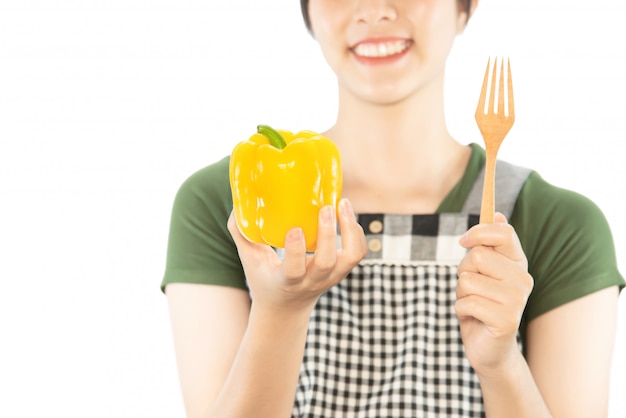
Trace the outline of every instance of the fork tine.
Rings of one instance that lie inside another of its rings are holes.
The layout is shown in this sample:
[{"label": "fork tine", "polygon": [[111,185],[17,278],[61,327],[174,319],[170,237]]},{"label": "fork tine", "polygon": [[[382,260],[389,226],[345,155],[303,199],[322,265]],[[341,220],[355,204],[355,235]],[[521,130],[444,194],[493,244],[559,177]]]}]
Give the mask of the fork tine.
[{"label": "fork tine", "polygon": [[504,111],[505,107],[504,100],[504,83],[505,79],[504,64],[504,60],[505,59],[501,58],[501,65],[499,82],[498,97],[498,109],[497,113],[500,115],[504,116]]},{"label": "fork tine", "polygon": [[488,110],[487,114],[491,114],[495,112],[495,94],[497,83],[496,73],[497,69],[497,56],[494,60],[492,75],[490,94],[490,100],[488,106]]},{"label": "fork tine", "polygon": [[508,75],[507,81],[508,89],[508,116],[514,119],[515,115],[514,106],[514,101],[513,92],[512,79],[511,72],[510,59],[507,59]]},{"label": "fork tine", "polygon": [[487,87],[489,78],[490,58],[488,60],[487,67],[485,73],[478,104],[476,114],[485,115],[485,104],[487,91]]}]

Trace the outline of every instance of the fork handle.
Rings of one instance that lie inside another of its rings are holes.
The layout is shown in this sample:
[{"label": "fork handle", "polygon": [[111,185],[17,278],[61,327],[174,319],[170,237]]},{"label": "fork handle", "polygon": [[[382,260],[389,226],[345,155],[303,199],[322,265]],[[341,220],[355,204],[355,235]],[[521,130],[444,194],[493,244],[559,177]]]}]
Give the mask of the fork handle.
[{"label": "fork handle", "polygon": [[495,186],[496,152],[493,152],[487,148],[486,158],[486,162],[481,207],[479,223],[490,223],[494,222],[495,212]]}]

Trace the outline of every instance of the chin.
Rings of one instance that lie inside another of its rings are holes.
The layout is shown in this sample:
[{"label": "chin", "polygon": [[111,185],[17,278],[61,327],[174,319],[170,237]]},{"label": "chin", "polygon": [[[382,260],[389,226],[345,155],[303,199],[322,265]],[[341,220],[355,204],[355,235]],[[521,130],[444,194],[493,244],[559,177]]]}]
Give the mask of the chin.
[{"label": "chin", "polygon": [[361,100],[377,105],[394,105],[404,101],[410,96],[409,92],[405,89],[401,89],[396,86],[390,86],[387,88],[381,88],[378,86],[377,88],[364,91],[357,93]]},{"label": "chin", "polygon": [[368,97],[367,101],[374,105],[383,106],[391,106],[396,105],[404,101],[407,96],[389,96],[380,96],[369,98]]},{"label": "chin", "polygon": [[343,84],[345,88],[352,95],[361,100],[375,104],[386,105],[395,104],[404,100],[410,96],[418,87],[419,82],[414,78],[409,79],[406,75],[402,74],[388,73],[384,75],[378,74],[374,76],[371,74],[364,75],[360,74],[353,74],[351,78],[346,77]]}]

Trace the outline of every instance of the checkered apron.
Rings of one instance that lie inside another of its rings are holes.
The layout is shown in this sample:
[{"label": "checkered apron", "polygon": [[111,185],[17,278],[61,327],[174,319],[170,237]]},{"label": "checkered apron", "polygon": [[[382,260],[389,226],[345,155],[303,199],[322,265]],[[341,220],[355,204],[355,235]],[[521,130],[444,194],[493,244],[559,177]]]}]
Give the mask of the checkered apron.
[{"label": "checkered apron", "polygon": [[[323,294],[312,314],[292,417],[313,417],[326,418],[359,417],[383,418],[390,417],[483,417],[484,413],[481,390],[477,378],[465,356],[454,306],[456,298],[457,265],[466,252],[458,243],[460,236],[478,222],[483,173],[478,178],[461,212],[423,215],[360,214],[358,220],[365,230],[369,250],[367,256],[338,284]],[[509,216],[529,171],[498,161],[496,209]]]}]

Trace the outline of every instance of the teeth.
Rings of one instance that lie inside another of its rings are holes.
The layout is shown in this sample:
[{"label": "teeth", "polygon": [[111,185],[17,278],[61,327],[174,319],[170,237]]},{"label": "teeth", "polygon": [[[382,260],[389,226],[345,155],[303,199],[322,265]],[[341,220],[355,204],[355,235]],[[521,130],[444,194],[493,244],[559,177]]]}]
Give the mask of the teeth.
[{"label": "teeth", "polygon": [[361,43],[354,48],[354,51],[357,55],[365,57],[384,57],[397,54],[405,50],[409,45],[409,41],[403,40],[398,41],[377,43]]}]

